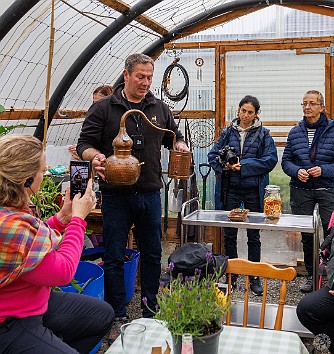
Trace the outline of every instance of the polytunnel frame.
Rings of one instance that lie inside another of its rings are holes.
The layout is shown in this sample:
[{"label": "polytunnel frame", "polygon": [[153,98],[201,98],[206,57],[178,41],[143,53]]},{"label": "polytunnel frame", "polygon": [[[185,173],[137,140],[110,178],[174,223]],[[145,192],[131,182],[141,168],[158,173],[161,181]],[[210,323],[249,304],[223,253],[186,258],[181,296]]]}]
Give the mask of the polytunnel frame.
[{"label": "polytunnel frame", "polygon": [[[49,112],[48,128],[51,123],[54,116],[65,95],[76,78],[98,51],[113,37],[135,19],[154,6],[163,0],[141,0],[130,8],[122,13],[118,18],[98,35],[81,53],[62,78],[52,95],[49,104]],[[165,44],[195,32],[204,29],[205,23],[227,13],[249,8],[256,6],[257,10],[272,5],[315,5],[319,7],[323,6],[334,7],[334,0],[305,0],[301,1],[287,0],[238,0],[222,4],[213,8],[208,12],[203,12],[190,18],[163,35],[151,45],[142,52],[154,58],[158,57],[163,50]],[[0,18],[0,42],[21,18],[41,0],[16,0],[4,13]],[[40,119],[34,135],[42,141],[44,136],[44,113]],[[216,20],[210,27],[218,25]],[[116,84],[122,80],[122,76],[117,80]],[[225,20],[222,18],[221,23]],[[209,24],[206,28],[210,28]]]}]

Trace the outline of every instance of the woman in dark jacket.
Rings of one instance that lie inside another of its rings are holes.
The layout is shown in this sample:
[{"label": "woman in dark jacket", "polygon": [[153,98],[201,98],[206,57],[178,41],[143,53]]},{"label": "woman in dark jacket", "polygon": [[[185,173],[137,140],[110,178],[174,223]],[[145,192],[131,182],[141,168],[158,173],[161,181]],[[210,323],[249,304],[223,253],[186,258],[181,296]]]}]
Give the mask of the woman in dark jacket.
[{"label": "woman in dark jacket", "polygon": [[[239,207],[243,203],[244,207],[254,212],[262,212],[265,187],[269,180],[268,175],[274,168],[278,160],[276,147],[268,129],[264,128],[258,116],[260,105],[258,99],[252,96],[246,96],[239,102],[238,117],[232,121],[231,125],[223,130],[220,137],[208,155],[208,159],[216,174],[217,181],[215,197],[216,209],[231,210]],[[247,229],[248,245],[248,259],[252,261],[260,261],[261,253],[261,246],[259,230]],[[237,258],[237,228],[224,228],[224,238],[225,254],[231,258]],[[262,295],[263,290],[258,277],[251,278],[251,290],[256,295]],[[236,163],[227,159],[232,153],[238,156]]]},{"label": "woman in dark jacket", "polygon": [[[312,215],[315,205],[319,203],[319,211],[325,236],[328,232],[328,225],[334,207],[334,122],[328,119],[325,113],[324,99],[322,94],[319,91],[313,90],[306,92],[303,98],[302,107],[304,116],[297,126],[293,127],[289,134],[282,158],[282,167],[284,172],[291,177],[290,186],[290,205],[293,214],[300,215]],[[313,234],[309,233],[302,233],[302,238],[305,266],[308,273],[305,284],[300,289],[304,294],[313,291]]]}]

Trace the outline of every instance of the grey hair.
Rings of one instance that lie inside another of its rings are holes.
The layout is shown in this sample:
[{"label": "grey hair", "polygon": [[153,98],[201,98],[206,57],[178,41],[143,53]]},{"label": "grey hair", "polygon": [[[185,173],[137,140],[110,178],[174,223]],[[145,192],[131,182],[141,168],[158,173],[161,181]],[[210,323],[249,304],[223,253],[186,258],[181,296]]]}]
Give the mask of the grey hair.
[{"label": "grey hair", "polygon": [[134,70],[135,66],[138,64],[151,64],[154,70],[154,63],[153,59],[148,56],[144,54],[139,53],[135,53],[128,56],[125,61],[125,68],[129,73],[130,75]]},{"label": "grey hair", "polygon": [[306,94],[314,94],[318,95],[320,104],[322,105],[320,106],[324,106],[324,98],[321,92],[320,92],[316,90],[310,90],[305,93]]}]

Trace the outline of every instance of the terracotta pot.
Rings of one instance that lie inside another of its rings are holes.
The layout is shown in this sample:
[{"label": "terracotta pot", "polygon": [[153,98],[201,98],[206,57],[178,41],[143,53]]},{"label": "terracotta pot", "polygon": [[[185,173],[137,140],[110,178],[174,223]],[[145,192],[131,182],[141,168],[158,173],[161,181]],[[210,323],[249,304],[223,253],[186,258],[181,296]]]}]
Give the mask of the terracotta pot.
[{"label": "terracotta pot", "polygon": [[[220,330],[217,332],[213,334],[206,336],[201,337],[201,340],[197,339],[198,338],[193,338],[193,342],[194,354],[202,354],[206,353],[209,354],[218,354],[219,340],[220,335],[223,329],[223,325]],[[176,354],[181,354],[182,344],[182,336],[176,336],[172,335],[173,345],[173,353]]]}]

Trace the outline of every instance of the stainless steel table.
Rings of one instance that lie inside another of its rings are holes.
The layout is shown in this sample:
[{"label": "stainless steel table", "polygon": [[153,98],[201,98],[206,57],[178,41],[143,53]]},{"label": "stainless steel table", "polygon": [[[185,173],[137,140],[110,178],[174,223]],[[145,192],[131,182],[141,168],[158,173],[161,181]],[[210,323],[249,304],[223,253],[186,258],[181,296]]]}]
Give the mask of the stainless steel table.
[{"label": "stainless steel table", "polygon": [[[249,212],[247,219],[243,222],[233,222],[228,217],[229,211],[217,210],[201,210],[198,198],[194,198],[182,204],[181,215],[181,220],[183,225],[194,225],[200,226],[200,241],[204,240],[204,226],[225,227],[230,227],[248,229],[254,229],[280,231],[305,232],[314,234],[314,246],[313,269],[313,281],[314,289],[318,290],[319,247],[320,236],[323,232],[319,212],[319,206],[316,204],[313,215],[304,215],[282,214],[279,219],[268,219],[264,213]],[[197,210],[187,213],[194,202],[197,206]],[[187,241],[186,232],[184,232],[185,236],[181,235],[181,244]]]}]

